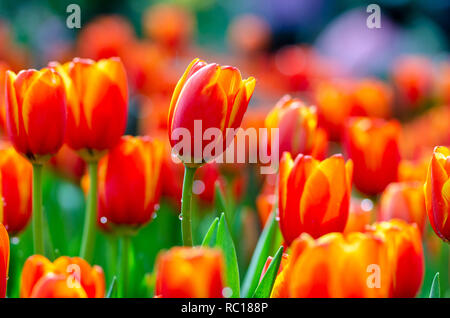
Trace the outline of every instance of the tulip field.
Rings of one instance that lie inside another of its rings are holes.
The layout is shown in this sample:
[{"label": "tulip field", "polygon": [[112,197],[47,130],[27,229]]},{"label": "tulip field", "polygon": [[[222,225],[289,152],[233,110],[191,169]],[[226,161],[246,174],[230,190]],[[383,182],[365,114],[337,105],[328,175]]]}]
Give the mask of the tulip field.
[{"label": "tulip field", "polygon": [[[426,3],[384,1],[379,4],[345,1],[271,1],[169,1],[31,1],[22,3],[6,0],[0,7],[0,198],[0,298],[154,298],[297,298],[450,298],[450,72],[448,3],[438,8]],[[226,309],[263,313],[271,304],[258,302]],[[198,312],[204,309],[188,303],[180,312]]]}]

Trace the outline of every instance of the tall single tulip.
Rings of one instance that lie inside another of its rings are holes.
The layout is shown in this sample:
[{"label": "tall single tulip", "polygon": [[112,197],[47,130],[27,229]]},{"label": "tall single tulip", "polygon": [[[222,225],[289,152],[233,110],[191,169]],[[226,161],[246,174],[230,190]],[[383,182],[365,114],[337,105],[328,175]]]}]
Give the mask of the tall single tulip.
[{"label": "tall single tulip", "polygon": [[8,136],[16,150],[30,160],[33,165],[33,197],[32,201],[33,219],[33,229],[35,252],[42,254],[44,250],[44,244],[42,232],[42,165],[46,161],[62,147],[66,126],[66,97],[62,77],[52,69],[45,68],[39,71],[35,70],[24,70],[16,74],[8,70],[6,76],[6,120]]},{"label": "tall single tulip", "polygon": [[389,183],[397,180],[398,167],[400,160],[399,144],[400,126],[397,121],[387,121],[378,118],[354,117],[349,120],[346,127],[345,144],[347,153],[354,163],[354,182],[357,189],[366,194],[370,195],[374,195],[382,192]]},{"label": "tall single tulip", "polygon": [[383,240],[388,258],[389,266],[392,270],[391,272],[392,276],[391,280],[389,297],[415,297],[421,286],[424,274],[424,259],[421,235],[419,230],[416,224],[411,224],[399,219],[393,219],[387,222],[375,223],[368,233],[372,233],[377,237]]},{"label": "tall single tulip", "polygon": [[41,255],[33,255],[28,258],[25,263],[22,271],[20,293],[20,297],[25,298],[101,298],[105,296],[105,281],[102,268],[96,265],[91,267],[86,261],[78,257],[72,257],[62,256],[56,259],[53,263],[45,257]]},{"label": "tall single tulip", "polygon": [[425,191],[425,196],[426,208],[429,220],[432,227],[435,232],[440,238],[446,242],[450,242],[450,220],[449,216],[450,212],[450,151],[448,148],[440,146],[435,148],[432,158],[429,165],[427,179],[424,187]]},{"label": "tall single tulip", "polygon": [[396,218],[401,219],[409,223],[416,223],[421,233],[424,233],[426,216],[425,200],[423,188],[423,184],[418,182],[404,182],[400,183],[390,183],[381,196],[379,210],[376,218],[380,221],[387,221]]},{"label": "tall single tulip", "polygon": [[[251,77],[243,81],[239,69],[228,66],[223,66],[213,63],[209,64],[196,58],[190,64],[177,84],[173,93],[168,117],[169,139],[172,147],[185,165],[185,173],[182,200],[182,231],[184,245],[192,245],[191,221],[190,212],[192,182],[195,171],[200,165],[222,154],[228,144],[232,139],[227,128],[237,129],[240,125],[255,87],[255,79]],[[203,135],[208,129],[221,132],[219,136],[210,136],[213,141],[203,140]],[[213,145],[208,155],[205,147]],[[181,145],[180,149],[178,143],[179,137]]]},{"label": "tall single tulip", "polygon": [[224,285],[224,261],[221,251],[215,249],[205,248],[175,247],[168,251],[160,253],[157,259],[156,266],[156,277],[155,296],[165,298],[222,298]]},{"label": "tall single tulip", "polygon": [[87,59],[74,58],[74,60],[63,65],[54,62],[49,65],[58,71],[62,76],[67,96],[68,111],[67,122],[66,143],[75,150],[87,161],[91,184],[86,211],[82,244],[80,255],[88,261],[92,259],[95,234],[95,225],[97,214],[97,171],[98,161],[106,152],[117,144],[125,131],[127,118],[128,96],[127,79],[124,67],[119,58],[102,59],[97,62]]},{"label": "tall single tulip", "polygon": [[[313,106],[307,106],[300,100],[291,98],[288,94],[281,99],[266,117],[265,124],[267,128],[279,128],[279,151],[280,157],[286,151],[291,153],[294,157],[301,153],[305,155],[312,155],[313,157],[321,159],[325,155],[328,144],[327,136],[324,130],[318,127],[317,109]],[[271,145],[270,140],[267,145]]]},{"label": "tall single tulip", "polygon": [[0,191],[3,201],[3,214],[0,210],[0,220],[11,235],[16,235],[24,229],[28,223],[32,212],[32,165],[15,151],[13,147],[8,145],[2,145],[0,148],[0,178],[1,182]]},{"label": "tall single tulip", "polygon": [[1,222],[0,224],[0,298],[5,298],[6,294],[6,291],[8,275],[10,250],[9,243],[9,237],[7,232],[5,228]]},{"label": "tall single tulip", "polygon": [[339,232],[344,230],[347,221],[349,210],[352,174],[352,161],[346,163],[342,155],[334,155],[321,162],[309,156],[298,155],[294,161],[289,153],[285,153],[280,163],[278,187],[279,194],[278,205],[279,209],[280,227],[286,244],[290,245],[294,239],[304,232],[308,233],[315,238],[330,232]]}]

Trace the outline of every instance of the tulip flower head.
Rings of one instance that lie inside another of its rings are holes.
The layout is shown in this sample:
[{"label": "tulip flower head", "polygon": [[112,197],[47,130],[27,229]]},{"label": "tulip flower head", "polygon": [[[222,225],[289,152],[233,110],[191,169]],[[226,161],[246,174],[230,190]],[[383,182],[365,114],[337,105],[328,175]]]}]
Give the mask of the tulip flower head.
[{"label": "tulip flower head", "polygon": [[[168,117],[169,139],[174,152],[178,155],[184,164],[198,166],[221,155],[233,138],[226,136],[231,132],[227,128],[237,129],[240,125],[255,87],[255,79],[251,77],[243,81],[239,71],[236,67],[223,66],[213,63],[208,64],[196,58],[190,64],[179,81],[173,93]],[[204,134],[208,134],[208,130],[220,131],[220,136],[211,136],[203,138]]]},{"label": "tulip flower head", "polygon": [[450,207],[450,151],[448,148],[440,146],[435,148],[429,165],[427,179],[424,186],[426,207],[427,212],[432,228],[439,237],[446,242],[450,242],[450,220],[449,216],[450,212],[449,205]]},{"label": "tulip flower head", "polygon": [[101,298],[105,296],[105,280],[102,268],[96,265],[91,267],[86,261],[78,257],[72,257],[62,256],[56,259],[53,263],[45,257],[41,255],[33,255],[28,258],[25,263],[22,271],[20,293],[20,297],[25,298]]},{"label": "tulip flower head", "polygon": [[6,291],[8,275],[10,250],[9,245],[9,237],[7,232],[5,228],[1,222],[0,224],[0,298],[5,298],[6,294]]},{"label": "tulip flower head", "polygon": [[3,202],[0,209],[0,220],[11,235],[16,235],[24,229],[28,223],[31,215],[32,192],[32,166],[29,162],[16,152],[12,146],[2,145],[0,148],[0,192]]},{"label": "tulip flower head", "polygon": [[334,155],[322,161],[300,154],[294,161],[289,153],[284,153],[280,166],[278,186],[279,196],[278,202],[281,231],[287,245],[291,244],[294,239],[304,232],[308,233],[315,238],[330,232],[340,232],[344,230],[347,221],[349,210],[352,174],[352,161],[346,163],[342,155]]},{"label": "tulip flower head", "polygon": [[354,166],[354,182],[357,189],[362,192],[369,195],[374,195],[382,192],[389,183],[397,180],[398,168],[400,160],[399,146],[400,124],[396,121],[388,121],[378,118],[356,117],[349,119],[347,126],[345,139],[345,146],[349,157],[353,160]]},{"label": "tulip flower head", "polygon": [[50,63],[50,67],[54,68],[61,74],[66,92],[68,109],[67,122],[66,142],[70,147],[78,152],[87,161],[97,160],[108,150],[117,144],[125,131],[127,118],[128,96],[127,80],[124,67],[119,58],[102,59],[97,62],[87,59],[74,58],[74,60],[63,65],[54,62]]},{"label": "tulip flower head", "polygon": [[165,298],[203,298],[207,297],[218,298],[223,298],[224,280],[224,261],[221,251],[214,249],[202,248],[174,247],[168,251],[160,253],[157,259],[156,268],[156,279],[155,296]]},{"label": "tulip flower head", "polygon": [[32,163],[42,163],[46,161],[59,150],[63,143],[66,126],[66,97],[62,77],[55,71],[49,68],[45,68],[39,71],[31,69],[22,71],[17,74],[11,71],[7,71],[6,76],[6,120],[8,136],[17,151],[29,159]]}]

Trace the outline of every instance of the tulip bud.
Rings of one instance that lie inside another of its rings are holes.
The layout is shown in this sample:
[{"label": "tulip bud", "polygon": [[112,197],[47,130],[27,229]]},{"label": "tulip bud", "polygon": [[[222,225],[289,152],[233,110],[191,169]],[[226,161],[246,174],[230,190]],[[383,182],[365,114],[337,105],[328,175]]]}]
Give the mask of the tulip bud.
[{"label": "tulip bud", "polygon": [[424,187],[425,193],[426,210],[432,227],[435,232],[440,238],[446,242],[450,242],[450,218],[448,217],[450,212],[449,208],[450,202],[450,151],[448,148],[440,146],[435,148],[428,170],[427,180]]},{"label": "tulip bud", "polygon": [[[320,158],[325,155],[328,143],[326,133],[317,126],[318,122],[316,110],[315,106],[307,106],[299,100],[286,95],[281,99],[267,116],[265,121],[265,125],[268,129],[275,128],[279,128],[279,152],[280,156],[285,152],[290,152],[294,157],[301,153],[305,155],[309,155]],[[270,138],[270,133],[268,145],[271,145]]]},{"label": "tulip bud", "polygon": [[285,153],[280,164],[278,187],[279,195],[278,201],[281,232],[287,245],[291,244],[294,239],[304,232],[308,233],[315,238],[330,232],[339,232],[344,230],[347,220],[349,210],[352,174],[352,161],[345,162],[342,155],[334,155],[321,162],[309,156],[298,155],[294,162],[289,153]]},{"label": "tulip bud", "polygon": [[374,195],[382,192],[389,183],[397,180],[397,172],[400,159],[399,146],[400,124],[395,121],[386,121],[382,119],[374,119],[363,117],[356,117],[350,119],[347,124],[345,146],[349,157],[353,160],[354,166],[354,182],[357,189],[362,192],[369,195]]},{"label": "tulip bud", "polygon": [[100,223],[108,227],[115,226],[129,226],[133,227],[140,226],[148,222],[157,208],[159,201],[161,178],[160,174],[161,168],[163,146],[161,142],[144,137],[124,136],[114,148],[100,161],[98,171],[99,209],[98,218]]},{"label": "tulip bud", "polygon": [[45,68],[39,71],[35,70],[24,70],[16,74],[10,71],[6,72],[6,117],[7,129],[9,138],[17,151],[22,154],[34,163],[43,163],[59,150],[63,143],[66,126],[66,100],[63,82],[59,74],[50,68]]},{"label": "tulip bud", "polygon": [[[183,163],[198,166],[221,155],[231,141],[233,136],[227,137],[227,128],[237,129],[240,125],[255,86],[255,79],[251,77],[243,81],[239,69],[228,66],[220,66],[214,63],[209,64],[196,58],[188,67],[178,83],[173,93],[168,117],[169,137],[172,148],[178,145],[178,139],[183,139],[179,142],[187,145],[176,155],[179,155]],[[222,136],[212,136],[213,141],[203,138],[205,131],[210,128],[218,130]],[[204,156],[205,147],[213,145],[211,153]],[[184,136],[185,131],[189,132],[189,136]],[[196,126],[198,131],[193,130]]]},{"label": "tulip bud", "polygon": [[155,296],[165,298],[222,298],[224,285],[224,262],[222,254],[220,250],[205,248],[174,247],[168,251],[160,253],[157,259],[156,266],[156,277]]},{"label": "tulip bud", "polygon": [[52,263],[45,257],[41,255],[33,255],[27,259],[22,270],[20,296],[22,298],[101,298],[105,296],[105,281],[102,268],[96,265],[91,267],[86,261],[78,257],[72,257],[62,256],[58,258]]},{"label": "tulip bud", "polygon": [[[28,223],[31,215],[32,192],[32,165],[25,159],[16,152],[12,146],[2,145],[0,151],[0,178],[1,182],[0,191],[3,202],[0,202],[2,206],[0,209],[0,220],[11,235],[16,235],[24,229]],[[4,210],[2,215],[1,208]]]},{"label": "tulip bud", "polygon": [[409,223],[416,223],[422,234],[425,229],[425,221],[426,215],[425,200],[423,188],[423,184],[418,182],[406,182],[402,183],[390,183],[381,195],[379,212],[377,217],[378,221],[387,221],[394,218],[401,219]]},{"label": "tulip bud", "polygon": [[54,62],[49,65],[58,71],[62,76],[67,96],[68,113],[67,120],[66,142],[70,147],[78,152],[86,161],[97,160],[108,150],[117,144],[125,131],[127,115],[128,94],[126,73],[122,63],[118,58],[102,59],[97,62],[87,59],[74,58],[74,60],[63,65]]},{"label": "tulip bud", "polygon": [[7,232],[4,226],[0,222],[0,298],[6,298],[6,291],[8,275],[9,261],[10,254],[9,241],[9,237]]}]

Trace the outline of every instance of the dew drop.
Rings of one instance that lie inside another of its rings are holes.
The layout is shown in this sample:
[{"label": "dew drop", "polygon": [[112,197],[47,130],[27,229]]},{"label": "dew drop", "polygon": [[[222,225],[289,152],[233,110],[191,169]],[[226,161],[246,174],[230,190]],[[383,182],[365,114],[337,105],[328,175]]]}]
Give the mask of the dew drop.
[{"label": "dew drop", "polygon": [[278,223],[280,221],[280,217],[277,215],[275,218],[275,219]]},{"label": "dew drop", "polygon": [[230,298],[232,296],[233,292],[231,288],[229,287],[225,287],[224,289],[223,287],[222,293],[223,297],[228,298]]},{"label": "dew drop", "polygon": [[180,221],[181,220],[183,219],[183,216],[181,212],[178,217]]},{"label": "dew drop", "polygon": [[205,188],[205,183],[203,181],[199,180],[196,180],[193,182],[192,191],[194,194],[198,195],[204,192]]},{"label": "dew drop", "polygon": [[107,222],[108,221],[106,217],[102,217],[101,216],[100,221],[102,224],[106,224]]},{"label": "dew drop", "polygon": [[157,215],[156,211],[154,214],[153,212],[152,219],[156,219]]},{"label": "dew drop", "polygon": [[12,237],[11,240],[11,244],[15,245],[19,244],[20,240],[18,237]]},{"label": "dew drop", "polygon": [[155,204],[154,206],[154,210],[157,211],[160,209],[160,205],[159,204]]},{"label": "dew drop", "polygon": [[372,210],[373,208],[373,204],[372,200],[371,200],[367,198],[361,201],[361,208],[362,210],[367,212]]}]

